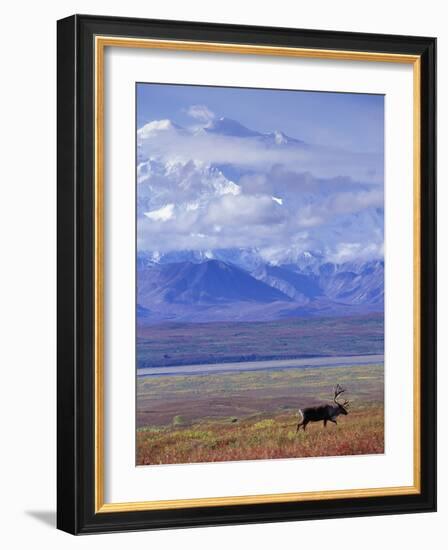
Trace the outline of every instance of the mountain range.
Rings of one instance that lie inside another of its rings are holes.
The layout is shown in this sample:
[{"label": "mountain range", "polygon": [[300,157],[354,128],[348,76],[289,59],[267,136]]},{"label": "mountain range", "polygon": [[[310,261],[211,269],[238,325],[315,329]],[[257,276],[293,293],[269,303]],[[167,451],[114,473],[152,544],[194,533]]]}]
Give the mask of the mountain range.
[{"label": "mountain range", "polygon": [[166,263],[162,261],[156,262],[144,255],[139,256],[137,276],[137,315],[139,324],[144,325],[168,321],[195,322],[226,321],[261,321],[281,319],[291,317],[327,317],[356,315],[382,311],[384,306],[384,265],[382,261],[336,264],[329,263],[315,264],[309,261],[308,266],[260,264],[251,272],[235,264],[216,259],[195,257],[188,260]]},{"label": "mountain range", "polygon": [[183,127],[170,119],[150,121],[137,131],[137,314],[139,325],[169,321],[194,322],[252,320],[275,320],[291,317],[342,316],[384,311],[384,273],[383,250],[384,234],[383,159],[381,154],[355,152],[308,143],[277,130],[262,132],[247,127],[239,121],[224,117],[216,117],[201,126]]}]

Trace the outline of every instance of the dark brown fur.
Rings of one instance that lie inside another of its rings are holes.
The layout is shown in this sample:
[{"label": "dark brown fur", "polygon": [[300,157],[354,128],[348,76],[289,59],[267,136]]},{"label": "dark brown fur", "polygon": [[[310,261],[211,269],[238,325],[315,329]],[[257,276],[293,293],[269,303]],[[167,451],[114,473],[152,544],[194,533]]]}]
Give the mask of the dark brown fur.
[{"label": "dark brown fur", "polygon": [[324,427],[326,427],[328,420],[336,424],[337,424],[336,418],[340,415],[348,415],[347,407],[350,402],[346,401],[342,404],[337,401],[338,397],[345,391],[338,383],[334,390],[334,405],[327,404],[313,407],[309,407],[298,411],[302,416],[302,420],[298,423],[296,433],[297,433],[302,425],[304,432],[308,423],[313,422],[323,421]]}]

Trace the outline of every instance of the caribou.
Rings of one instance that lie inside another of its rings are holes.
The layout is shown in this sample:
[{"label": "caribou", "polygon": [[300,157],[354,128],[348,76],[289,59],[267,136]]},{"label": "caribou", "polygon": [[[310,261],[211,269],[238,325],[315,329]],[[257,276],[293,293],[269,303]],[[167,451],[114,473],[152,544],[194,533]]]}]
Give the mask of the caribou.
[{"label": "caribou", "polygon": [[349,401],[345,400],[342,404],[339,400],[341,394],[345,392],[345,390],[341,385],[337,384],[334,389],[334,395],[333,399],[334,405],[329,405],[329,404],[312,407],[308,407],[303,409],[299,409],[299,415],[301,419],[298,424],[296,434],[303,425],[304,432],[308,423],[323,421],[324,427],[326,427],[328,421],[337,424],[336,418],[340,415],[347,415],[348,413],[347,407],[349,406]]}]

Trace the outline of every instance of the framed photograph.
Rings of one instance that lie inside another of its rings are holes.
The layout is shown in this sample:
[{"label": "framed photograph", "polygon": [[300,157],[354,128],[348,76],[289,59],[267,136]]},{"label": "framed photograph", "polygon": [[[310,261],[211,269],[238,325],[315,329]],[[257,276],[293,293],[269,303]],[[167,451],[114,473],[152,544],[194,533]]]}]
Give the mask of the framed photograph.
[{"label": "framed photograph", "polygon": [[436,506],[436,425],[435,38],[431,38],[75,15],[58,21],[58,528],[73,534],[433,511]]}]

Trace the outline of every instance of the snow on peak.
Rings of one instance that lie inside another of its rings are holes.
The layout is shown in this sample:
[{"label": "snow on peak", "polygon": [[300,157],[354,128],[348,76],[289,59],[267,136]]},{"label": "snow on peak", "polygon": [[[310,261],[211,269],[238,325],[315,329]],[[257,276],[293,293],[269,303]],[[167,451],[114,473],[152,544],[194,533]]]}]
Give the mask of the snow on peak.
[{"label": "snow on peak", "polygon": [[235,196],[240,194],[241,193],[241,189],[239,185],[230,180],[225,180],[225,178],[222,178],[224,179],[218,183],[220,184],[215,186],[217,195],[233,195]]},{"label": "snow on peak", "polygon": [[286,136],[283,132],[279,131],[275,130],[277,131],[274,131],[274,137],[275,143],[279,145],[283,144],[288,143],[288,140]]},{"label": "snow on peak", "polygon": [[227,136],[240,137],[249,137],[260,136],[261,134],[250,129],[244,126],[239,122],[235,120],[225,117],[221,117],[212,121],[203,128],[208,132]]},{"label": "snow on peak", "polygon": [[161,120],[155,120],[148,123],[143,126],[143,127],[139,129],[137,133],[140,138],[145,138],[150,136],[156,133],[162,131],[179,130],[182,128],[168,119],[163,119]]},{"label": "snow on peak", "polygon": [[273,196],[271,197],[273,201],[280,205],[283,205],[283,199],[281,198],[275,197]]}]

